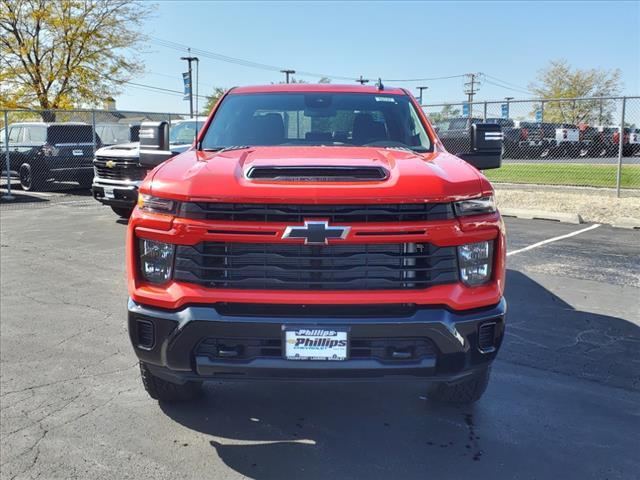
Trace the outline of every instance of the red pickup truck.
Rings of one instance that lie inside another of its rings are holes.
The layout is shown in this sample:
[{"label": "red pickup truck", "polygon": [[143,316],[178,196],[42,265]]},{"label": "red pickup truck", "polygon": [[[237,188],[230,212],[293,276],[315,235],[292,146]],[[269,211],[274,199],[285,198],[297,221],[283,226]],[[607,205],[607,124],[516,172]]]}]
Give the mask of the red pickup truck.
[{"label": "red pickup truck", "polygon": [[[143,384],[151,397],[167,402],[191,398],[206,380],[412,378],[425,381],[429,396],[436,401],[473,402],[481,397],[489,380],[490,366],[501,344],[504,330],[505,228],[494,203],[492,186],[478,169],[500,166],[501,136],[498,125],[477,124],[472,127],[469,154],[448,154],[413,96],[407,90],[377,86],[351,86],[298,84],[234,88],[219,100],[191,148],[152,169],[140,187],[139,202],[129,221],[127,243],[129,334],[140,363]],[[159,139],[147,158],[141,149],[141,163],[163,160],[162,125],[157,130],[141,128],[140,136],[149,144]]]}]

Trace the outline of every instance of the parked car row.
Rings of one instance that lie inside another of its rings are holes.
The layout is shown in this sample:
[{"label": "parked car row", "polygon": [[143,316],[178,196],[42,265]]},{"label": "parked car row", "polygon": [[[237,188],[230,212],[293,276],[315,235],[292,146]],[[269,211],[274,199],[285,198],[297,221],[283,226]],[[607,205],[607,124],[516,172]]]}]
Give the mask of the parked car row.
[{"label": "parked car row", "polygon": [[[94,181],[94,155],[99,149],[119,144],[131,144],[136,148],[139,140],[140,123],[106,123],[96,124],[95,131],[90,124],[79,122],[50,123],[40,122],[21,122],[9,124],[6,129],[0,129],[0,153],[9,152],[9,165],[10,175],[19,180],[23,190],[32,191],[53,190],[56,182],[74,182],[83,188],[91,187]],[[171,135],[177,144],[192,144],[201,122],[196,126],[196,120],[180,120],[172,123]],[[4,154],[1,160],[2,170],[6,169]]]},{"label": "parked car row", "polygon": [[[491,118],[459,117],[439,122],[435,126],[446,148],[453,153],[464,150],[467,146],[468,140],[465,132],[469,130],[472,123],[494,123],[501,125],[503,136],[503,158],[554,158],[607,157],[617,156],[620,140],[619,127],[591,126],[580,124],[517,121],[501,118]],[[640,153],[640,129],[632,128],[624,128],[623,156],[632,156]]]}]

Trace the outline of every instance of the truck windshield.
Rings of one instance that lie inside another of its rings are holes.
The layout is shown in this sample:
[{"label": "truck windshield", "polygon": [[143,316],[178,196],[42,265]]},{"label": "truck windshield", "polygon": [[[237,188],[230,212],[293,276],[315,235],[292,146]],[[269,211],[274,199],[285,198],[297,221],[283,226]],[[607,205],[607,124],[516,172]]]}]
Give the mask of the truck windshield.
[{"label": "truck windshield", "polygon": [[237,146],[303,145],[308,146],[333,145],[348,146],[369,146],[405,148],[423,152],[432,150],[432,143],[408,97],[397,95],[350,93],[276,93],[228,95],[217,111],[202,141],[202,148],[212,150]]},{"label": "truck windshield", "polygon": [[203,121],[194,121],[180,121],[171,126],[170,131],[170,139],[169,137],[170,144],[191,144],[194,140],[200,128],[204,125]]}]

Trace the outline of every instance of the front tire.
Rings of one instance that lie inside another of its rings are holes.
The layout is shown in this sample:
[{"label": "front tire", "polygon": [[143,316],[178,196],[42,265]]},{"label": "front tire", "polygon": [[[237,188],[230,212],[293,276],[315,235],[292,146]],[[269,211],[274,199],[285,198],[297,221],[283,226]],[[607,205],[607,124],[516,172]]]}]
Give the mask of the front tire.
[{"label": "front tire", "polygon": [[91,188],[93,181],[93,174],[85,174],[83,175],[78,175],[77,180],[79,187],[83,189],[87,188]]},{"label": "front tire", "polygon": [[127,218],[127,219],[131,216],[133,209],[131,208],[123,207],[111,206],[112,211],[117,215],[123,218]]},{"label": "front tire", "polygon": [[471,376],[461,381],[449,383],[444,382],[435,384],[429,394],[429,398],[437,402],[461,404],[468,404],[476,402],[481,398],[485,391],[489,382],[490,376],[490,367],[485,367]]},{"label": "front tire", "polygon": [[145,389],[151,398],[162,402],[171,403],[183,402],[193,399],[200,393],[202,382],[188,381],[183,384],[177,384],[169,382],[154,375],[151,372],[147,364],[139,362],[142,382]]},{"label": "front tire", "polygon": [[40,191],[45,187],[46,183],[46,176],[42,172],[38,172],[33,168],[31,164],[27,163],[23,163],[19,169],[19,178],[21,186],[24,191]]}]

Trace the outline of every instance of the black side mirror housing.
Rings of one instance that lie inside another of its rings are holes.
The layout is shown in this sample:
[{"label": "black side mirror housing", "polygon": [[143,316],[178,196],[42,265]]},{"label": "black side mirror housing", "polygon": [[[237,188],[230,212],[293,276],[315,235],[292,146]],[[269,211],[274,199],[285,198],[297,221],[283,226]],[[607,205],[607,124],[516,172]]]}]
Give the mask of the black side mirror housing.
[{"label": "black side mirror housing", "polygon": [[167,121],[161,121],[159,122],[143,122],[140,127],[139,134],[140,147],[139,156],[139,162],[141,166],[152,168],[158,165],[168,159],[174,156],[169,147],[169,125]]},{"label": "black side mirror housing", "polygon": [[458,157],[466,161],[480,170],[501,168],[502,144],[503,137],[500,125],[488,123],[476,123],[471,125],[470,136],[470,152],[458,154]]}]

